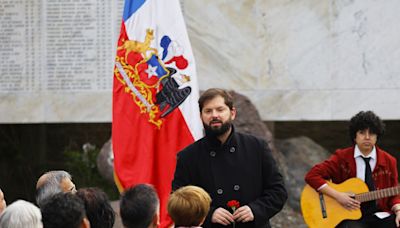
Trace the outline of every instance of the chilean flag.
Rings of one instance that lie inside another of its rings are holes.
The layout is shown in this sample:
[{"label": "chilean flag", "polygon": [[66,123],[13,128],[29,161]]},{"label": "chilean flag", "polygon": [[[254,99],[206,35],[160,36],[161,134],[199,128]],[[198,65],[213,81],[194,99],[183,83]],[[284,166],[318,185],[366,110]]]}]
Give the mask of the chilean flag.
[{"label": "chilean flag", "polygon": [[171,189],[171,184],[176,163],[176,153],[203,136],[203,129],[199,113],[198,102],[199,92],[193,55],[180,7],[179,0],[125,0],[123,18],[118,45],[114,72],[113,97],[112,141],[114,156],[115,179],[120,191],[140,183],[148,183],[153,185],[158,192],[160,203],[161,227],[167,227],[172,223],[167,215],[166,205]]}]

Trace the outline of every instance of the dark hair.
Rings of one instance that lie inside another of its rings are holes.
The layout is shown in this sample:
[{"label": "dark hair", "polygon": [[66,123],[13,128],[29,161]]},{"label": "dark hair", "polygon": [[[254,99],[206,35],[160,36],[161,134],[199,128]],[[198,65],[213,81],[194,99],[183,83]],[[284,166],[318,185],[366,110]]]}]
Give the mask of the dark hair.
[{"label": "dark hair", "polygon": [[139,184],[134,187],[127,189],[122,195],[120,203],[120,213],[122,221],[125,227],[130,228],[147,228],[151,223],[159,208],[159,200],[157,194],[152,186],[145,184]]},{"label": "dark hair", "polygon": [[233,107],[233,98],[231,94],[227,91],[223,89],[215,88],[211,88],[207,90],[200,96],[200,97],[198,101],[200,112],[202,111],[205,102],[210,100],[218,96],[220,96],[225,99],[224,100],[225,103],[229,108],[231,111]]},{"label": "dark hair", "polygon": [[77,191],[76,195],[83,200],[87,216],[89,221],[90,221],[91,227],[98,228],[112,228],[114,224],[115,218],[115,214],[113,209],[110,204],[107,196],[101,189],[97,188],[82,188]]},{"label": "dark hair", "polygon": [[354,140],[358,131],[363,130],[369,129],[370,132],[376,134],[378,141],[383,135],[385,130],[385,126],[381,119],[371,111],[361,111],[351,118],[349,126],[349,134],[351,142],[354,143]]},{"label": "dark hair", "polygon": [[77,196],[71,193],[65,193],[61,192],[63,193],[58,193],[44,201],[40,209],[41,209],[43,226],[47,228],[79,228],[84,218],[86,217],[84,205],[83,201]]}]

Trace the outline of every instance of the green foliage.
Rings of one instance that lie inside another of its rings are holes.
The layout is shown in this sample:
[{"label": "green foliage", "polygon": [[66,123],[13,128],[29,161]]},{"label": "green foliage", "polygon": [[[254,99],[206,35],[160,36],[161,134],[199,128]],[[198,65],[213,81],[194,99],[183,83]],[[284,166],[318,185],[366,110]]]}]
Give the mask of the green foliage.
[{"label": "green foliage", "polygon": [[119,193],[115,185],[110,183],[99,174],[101,173],[98,172],[96,160],[100,150],[94,146],[89,144],[85,144],[82,151],[71,150],[67,150],[64,152],[66,160],[66,166],[67,170],[73,177],[73,181],[78,188],[87,187],[97,187],[103,190],[108,195],[110,200],[115,200],[119,198]]}]

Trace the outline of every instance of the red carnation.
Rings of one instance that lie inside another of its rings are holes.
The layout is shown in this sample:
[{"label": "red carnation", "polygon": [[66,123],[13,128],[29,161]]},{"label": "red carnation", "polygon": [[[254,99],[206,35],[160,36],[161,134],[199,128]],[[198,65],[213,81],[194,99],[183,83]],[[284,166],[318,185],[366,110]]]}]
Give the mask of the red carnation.
[{"label": "red carnation", "polygon": [[239,209],[240,205],[239,201],[235,200],[231,200],[227,202],[227,206],[233,210],[233,213],[238,207]]}]

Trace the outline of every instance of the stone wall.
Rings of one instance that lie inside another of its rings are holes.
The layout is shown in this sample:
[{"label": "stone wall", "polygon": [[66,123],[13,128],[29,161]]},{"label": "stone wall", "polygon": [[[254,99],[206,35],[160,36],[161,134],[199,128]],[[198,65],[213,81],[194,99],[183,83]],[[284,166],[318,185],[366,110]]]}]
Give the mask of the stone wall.
[{"label": "stone wall", "polygon": [[266,121],[345,120],[360,110],[373,110],[384,119],[399,119],[398,104],[400,80],[400,66],[393,61],[400,58],[399,45],[400,33],[397,28],[397,23],[400,19],[398,12],[400,2],[395,0],[381,2],[372,0],[350,0],[328,1],[313,0],[299,1],[277,0],[238,0],[234,2],[223,0],[204,0],[200,1],[182,1],[187,26],[197,64],[200,89],[219,86],[234,90],[249,97],[260,112],[261,118]]}]

